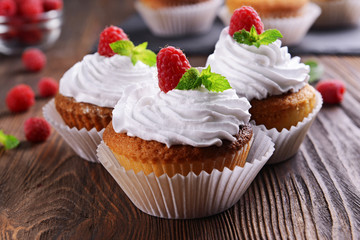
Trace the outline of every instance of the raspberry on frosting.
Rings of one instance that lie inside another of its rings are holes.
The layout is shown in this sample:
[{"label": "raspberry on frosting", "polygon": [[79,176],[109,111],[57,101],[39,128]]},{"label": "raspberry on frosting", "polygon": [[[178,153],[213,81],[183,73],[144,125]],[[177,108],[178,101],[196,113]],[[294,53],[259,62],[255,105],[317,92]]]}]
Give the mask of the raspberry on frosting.
[{"label": "raspberry on frosting", "polygon": [[178,84],[181,78],[186,71],[191,68],[191,66],[188,60],[182,51],[170,46],[165,48],[161,49],[157,56],[157,64],[159,84],[160,89],[165,93],[175,88]]},{"label": "raspberry on frosting", "polygon": [[129,40],[126,34],[121,28],[115,26],[111,26],[106,28],[105,28],[100,35],[100,38],[98,46],[98,53],[103,56],[111,57],[112,56],[116,54],[113,51],[110,47],[110,43],[111,43],[122,40]]},{"label": "raspberry on frosting", "polygon": [[258,34],[261,34],[264,30],[264,26],[257,12],[251,7],[247,6],[243,6],[243,7],[236,9],[233,14],[230,21],[229,29],[229,33],[232,37],[233,36],[235,32],[240,31],[243,29],[247,30],[245,31],[250,31],[252,26],[255,26],[255,28]]}]

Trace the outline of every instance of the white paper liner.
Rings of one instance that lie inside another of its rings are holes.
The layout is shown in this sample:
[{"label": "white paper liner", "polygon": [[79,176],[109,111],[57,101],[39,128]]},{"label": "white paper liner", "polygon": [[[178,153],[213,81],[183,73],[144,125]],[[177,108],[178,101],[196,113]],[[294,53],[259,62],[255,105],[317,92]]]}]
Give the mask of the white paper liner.
[{"label": "white paper liner", "polygon": [[316,21],[314,25],[315,27],[320,28],[340,27],[341,26],[354,25],[358,24],[360,19],[360,0],[343,0],[323,2],[314,0],[312,1],[319,5],[322,10],[320,17]]},{"label": "white paper liner", "polygon": [[[303,13],[298,16],[294,17],[280,18],[261,18],[265,29],[276,29],[280,31],[283,36],[282,41],[283,45],[295,45],[301,42],[301,41],[307,33],[310,28],[319,16],[321,12],[320,7],[313,3],[308,3],[301,11]],[[223,6],[219,12],[219,16],[225,25],[229,25],[232,13],[231,14],[226,6]]]},{"label": "white paper liner", "polygon": [[55,107],[55,102],[53,98],[52,100],[43,107],[43,113],[44,117],[50,124],[63,138],[71,148],[75,151],[77,155],[90,162],[94,162],[99,163],[96,153],[97,146],[100,144],[104,130],[98,131],[94,128],[88,131],[84,128],[80,130],[76,128],[71,128],[65,124],[59,113],[57,111]]},{"label": "white paper liner", "polygon": [[209,31],[212,26],[216,16],[218,8],[221,4],[223,0],[210,0],[197,4],[153,9],[138,1],[135,2],[135,8],[140,14],[151,31],[154,35],[167,37],[168,36],[178,36],[188,34],[200,34]]},{"label": "white paper liner", "polygon": [[291,126],[290,130],[284,129],[280,132],[273,128],[269,130],[263,125],[252,126],[255,128],[259,128],[267,134],[272,140],[275,144],[275,150],[273,154],[267,163],[268,164],[273,164],[281,162],[286,160],[296,154],[308,131],[316,117],[322,106],[323,102],[321,94],[316,90],[316,104],[313,110],[303,121],[298,123],[296,126]]},{"label": "white paper liner", "polygon": [[150,215],[164,218],[181,219],[198,218],[213,215],[226,210],[233,206],[240,198],[274,151],[274,144],[271,140],[264,132],[259,129],[254,129],[254,141],[248,156],[247,161],[244,167],[237,167],[232,171],[226,168],[221,172],[214,170],[210,175],[203,170],[198,176],[192,172],[185,176],[178,174],[170,178],[165,174],[157,178],[153,173],[147,176],[142,172],[135,174],[133,170],[127,171],[121,166],[104,142],[99,145],[97,153],[100,161],[107,170],[117,182],[132,202],[142,211]]}]

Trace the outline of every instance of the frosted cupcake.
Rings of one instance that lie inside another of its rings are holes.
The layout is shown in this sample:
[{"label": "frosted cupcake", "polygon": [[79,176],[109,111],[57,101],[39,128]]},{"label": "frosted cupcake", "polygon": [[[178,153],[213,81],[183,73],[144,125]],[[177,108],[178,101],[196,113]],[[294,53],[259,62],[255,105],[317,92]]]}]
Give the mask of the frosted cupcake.
[{"label": "frosted cupcake", "polygon": [[[155,72],[153,66],[156,61],[156,55],[148,50],[146,50],[146,44],[135,47],[128,39],[126,34],[120,28],[114,27],[109,27],[104,30],[101,35],[97,53],[87,55],[79,62],[69,69],[60,80],[59,94],[44,109],[44,115],[48,120],[78,154],[85,159],[91,161],[96,161],[96,147],[100,142],[103,130],[111,120],[113,108],[121,97],[125,88],[132,84],[152,81]],[[145,56],[149,56],[150,61],[136,61],[145,59]],[[136,48],[136,54],[133,53]]]},{"label": "frosted cupcake", "polygon": [[[275,152],[269,162],[273,163],[283,161],[294,155],[297,151],[306,133],[322,104],[321,96],[314,88],[307,84],[309,77],[309,67],[300,62],[300,57],[291,57],[286,47],[281,47],[280,33],[276,30],[269,30],[264,33],[262,23],[255,11],[245,6],[245,11],[252,11],[252,19],[244,22],[241,17],[241,13],[234,13],[230,27],[226,27],[221,33],[219,40],[216,45],[214,53],[207,59],[207,65],[210,65],[214,72],[224,75],[229,81],[231,86],[236,90],[238,95],[247,98],[252,106],[250,110],[253,120],[271,135],[275,143]],[[243,7],[237,11],[243,11]]]},{"label": "frosted cupcake", "polygon": [[[218,203],[211,209],[197,210],[192,207],[181,212],[176,208],[182,208],[175,203],[164,216],[161,212],[167,212],[163,206],[163,194],[154,196],[156,203],[152,204],[151,210],[145,208],[137,203],[145,199],[128,190],[133,184],[150,181],[155,178],[157,183],[153,186],[147,186],[146,192],[150,193],[159,190],[164,194],[172,194],[168,186],[186,181],[194,188],[204,189],[213,184],[208,181],[216,175],[220,177],[225,171],[228,178],[240,168],[247,174],[255,165],[245,164],[250,148],[255,137],[252,128],[248,123],[250,116],[248,110],[250,106],[246,98],[239,98],[224,77],[210,72],[210,68],[202,70],[201,75],[197,69],[191,68],[184,54],[179,50],[172,47],[168,47],[159,51],[157,63],[158,69],[159,86],[139,86],[135,88],[129,87],[114,109],[112,123],[108,125],[103,136],[104,142],[114,155],[106,153],[104,145],[99,147],[99,159],[114,177],[133,202],[143,211],[156,216],[175,218],[199,217],[214,214],[231,206],[219,207],[222,203]],[[194,192],[181,193],[180,184],[172,190],[181,195],[172,197],[190,200]],[[231,194],[233,184],[225,184],[221,191],[228,191],[227,195]],[[257,167],[248,177],[252,180],[260,169]],[[177,200],[170,197],[165,200],[167,204]],[[203,198],[194,202],[194,206],[198,206]],[[271,151],[271,147],[267,141],[265,148]],[[197,182],[203,178],[205,182]],[[135,179],[129,179],[130,174]],[[214,197],[209,196],[209,202]],[[157,207],[158,201],[162,203]]]},{"label": "frosted cupcake", "polygon": [[232,14],[235,10],[243,6],[251,6],[258,12],[263,21],[265,29],[278,29],[283,35],[283,43],[287,45],[295,45],[300,43],[316,19],[320,16],[321,10],[316,4],[311,3],[307,0],[292,1],[284,0],[241,0],[227,0],[225,6],[220,11],[219,15],[225,25],[229,25]]},{"label": "frosted cupcake", "polygon": [[314,27],[319,28],[330,28],[354,26],[358,25],[360,20],[360,1],[356,0],[311,0],[315,3],[321,7],[322,11],[320,16],[314,24]]},{"label": "frosted cupcake", "polygon": [[216,16],[218,7],[222,4],[222,0],[184,0],[180,1],[176,0],[171,1],[159,0],[135,0],[135,6],[149,28],[154,35],[165,37],[170,37],[195,34],[202,34],[208,32],[212,26]]}]

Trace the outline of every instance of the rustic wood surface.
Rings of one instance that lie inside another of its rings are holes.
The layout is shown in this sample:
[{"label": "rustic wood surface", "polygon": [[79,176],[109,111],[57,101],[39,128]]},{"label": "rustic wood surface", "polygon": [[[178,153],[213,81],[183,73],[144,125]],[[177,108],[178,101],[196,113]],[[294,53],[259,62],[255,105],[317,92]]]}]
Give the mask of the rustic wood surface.
[{"label": "rustic wood surface", "polygon": [[[326,67],[325,78],[337,78],[346,81],[347,91],[343,104],[332,106],[324,106],[296,156],[283,163],[266,167],[262,170],[238,203],[229,210],[221,214],[203,219],[187,220],[165,220],[146,215],[135,207],[105,169],[99,164],[88,163],[76,155],[55,131],[44,144],[30,144],[25,139],[22,126],[24,121],[31,116],[42,116],[41,109],[50,100],[38,98],[36,104],[27,112],[19,114],[10,114],[4,102],[7,91],[15,85],[21,83],[27,83],[35,89],[40,76],[49,76],[59,79],[65,71],[84,56],[91,48],[99,33],[105,25],[120,23],[134,12],[132,0],[83,0],[73,1],[67,0],[65,4],[65,23],[61,37],[54,47],[46,52],[48,59],[48,66],[41,73],[29,73],[24,70],[18,56],[10,57],[0,56],[0,129],[19,138],[21,143],[18,149],[7,151],[0,147],[0,239],[360,239],[360,57],[316,56],[306,56],[320,61]],[[206,60],[204,56],[190,58],[192,65],[203,65]]]}]

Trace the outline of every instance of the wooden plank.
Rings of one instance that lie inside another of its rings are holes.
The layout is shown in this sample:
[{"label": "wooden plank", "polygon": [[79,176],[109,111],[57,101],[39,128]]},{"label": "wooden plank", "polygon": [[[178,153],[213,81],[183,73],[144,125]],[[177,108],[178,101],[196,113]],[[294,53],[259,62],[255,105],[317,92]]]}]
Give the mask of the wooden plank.
[{"label": "wooden plank", "polygon": [[[343,103],[333,106],[324,106],[296,156],[283,163],[267,166],[263,169],[237,204],[226,212],[208,218],[188,220],[169,220],[152,217],[143,213],[135,207],[105,169],[99,164],[88,163],[77,156],[55,131],[44,144],[31,144],[25,141],[22,125],[25,120],[32,116],[41,116],[41,108],[50,100],[37,98],[36,104],[27,112],[19,114],[9,114],[4,101],[7,91],[13,86],[20,83],[27,83],[35,89],[40,76],[51,76],[59,79],[66,70],[90,51],[97,36],[105,25],[118,24],[134,12],[133,1],[97,0],[65,1],[65,23],[62,36],[53,48],[46,52],[49,60],[47,67],[41,73],[29,73],[24,71],[19,57],[0,57],[0,128],[18,137],[22,142],[16,150],[8,151],[0,150],[0,239],[161,239],[360,239],[360,231],[360,57],[346,56],[307,56],[303,59],[315,59],[323,64],[326,70],[323,78],[335,78],[344,80],[348,88]],[[205,56],[190,57],[193,66],[203,66],[207,60]]]}]

